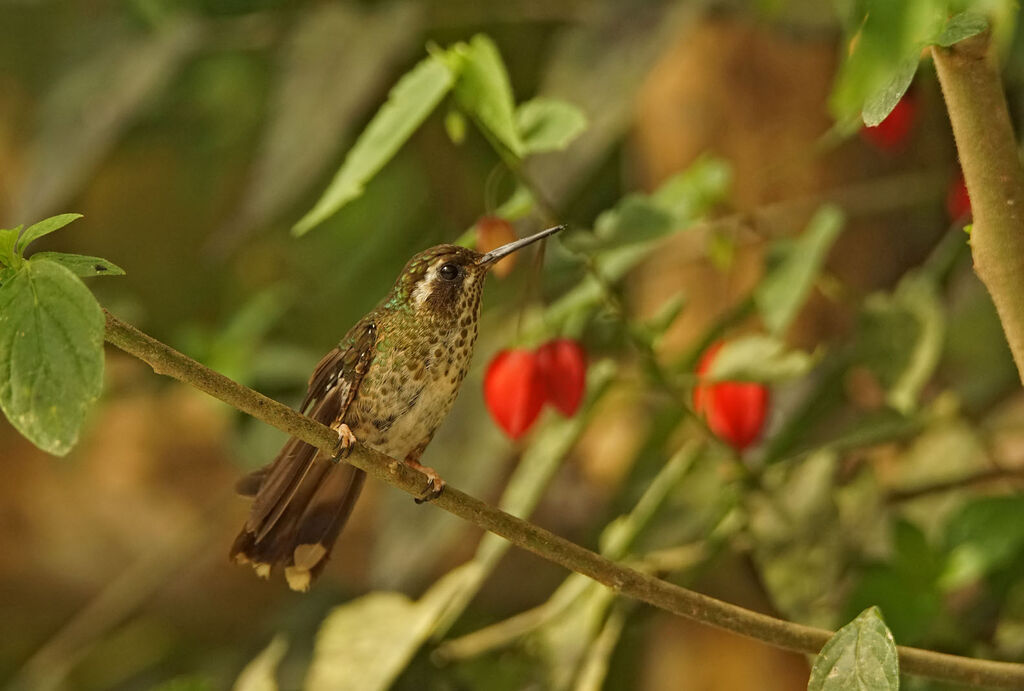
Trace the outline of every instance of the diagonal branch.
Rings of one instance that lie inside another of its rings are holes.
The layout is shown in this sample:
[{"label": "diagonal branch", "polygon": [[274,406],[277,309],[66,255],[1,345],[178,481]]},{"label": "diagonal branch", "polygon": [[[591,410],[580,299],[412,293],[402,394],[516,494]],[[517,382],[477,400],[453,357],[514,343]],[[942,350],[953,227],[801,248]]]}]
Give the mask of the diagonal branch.
[{"label": "diagonal branch", "polygon": [[[513,516],[449,486],[434,504],[547,560],[600,582],[622,595],[639,600],[669,612],[767,643],[772,646],[815,655],[833,632],[770,617],[676,586],[605,558],[533,524]],[[287,407],[212,370],[106,313],[106,341],[149,364],[155,372],[173,377],[329,453],[335,449],[337,433]],[[901,646],[899,650],[901,669],[905,672],[947,681],[1002,688],[1024,688],[1024,665],[975,659]],[[426,477],[405,464],[358,444],[347,461],[371,475],[415,496],[421,496],[426,488]]]}]

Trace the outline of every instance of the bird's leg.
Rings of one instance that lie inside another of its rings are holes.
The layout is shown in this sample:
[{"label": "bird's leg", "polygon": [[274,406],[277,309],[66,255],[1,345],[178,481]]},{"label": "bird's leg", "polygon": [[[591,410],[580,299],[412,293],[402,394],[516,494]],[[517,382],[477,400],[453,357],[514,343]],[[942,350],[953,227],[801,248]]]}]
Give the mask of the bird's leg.
[{"label": "bird's leg", "polygon": [[435,500],[440,496],[445,487],[445,482],[434,469],[420,464],[419,459],[431,439],[432,435],[427,437],[412,451],[408,454],[404,460],[405,464],[426,476],[428,481],[426,490],[422,496],[415,499],[417,504]]},{"label": "bird's leg", "polygon": [[331,460],[335,463],[349,456],[351,452],[352,446],[356,443],[357,439],[347,424],[342,423],[335,429],[339,438]]}]

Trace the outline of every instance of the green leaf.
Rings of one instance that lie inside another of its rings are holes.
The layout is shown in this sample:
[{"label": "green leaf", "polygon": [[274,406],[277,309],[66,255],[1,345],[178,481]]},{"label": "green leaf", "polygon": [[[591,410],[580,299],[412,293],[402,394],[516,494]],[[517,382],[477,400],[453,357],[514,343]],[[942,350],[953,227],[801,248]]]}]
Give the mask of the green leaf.
[{"label": "green leaf", "polygon": [[260,654],[245,666],[232,688],[235,691],[277,691],[279,687],[276,679],[277,669],[287,650],[288,646],[286,640],[280,636],[276,636]]},{"label": "green leaf", "polygon": [[749,496],[749,529],[757,567],[773,602],[786,617],[811,625],[828,626],[834,621],[833,598],[842,576],[844,559],[848,546],[844,544],[836,499],[837,491],[836,482],[837,454],[823,448],[798,463],[773,465],[765,472],[761,484],[764,489]]},{"label": "green leaf", "polygon": [[919,56],[916,54],[902,61],[891,73],[888,80],[876,91],[867,96],[862,112],[862,120],[866,126],[873,127],[878,125],[887,118],[911,85],[919,64]]},{"label": "green leaf", "polygon": [[811,290],[831,247],[838,236],[843,223],[843,214],[837,207],[825,205],[815,214],[804,233],[795,241],[783,245],[781,255],[776,264],[758,286],[754,294],[755,303],[768,330],[775,335],[782,335],[797,315]]},{"label": "green leaf", "polygon": [[[727,164],[719,159],[704,157],[693,163],[690,168],[670,178],[649,196],[634,194],[626,196],[613,208],[602,213],[597,219],[593,236],[585,240],[576,238],[573,244],[581,251],[592,253],[597,268],[604,282],[615,283],[656,249],[658,240],[670,233],[688,228],[724,198],[729,189],[732,174]],[[545,316],[550,324],[558,324],[573,316],[595,308],[601,302],[603,291],[602,283],[589,274],[573,288],[549,306]]]},{"label": "green leaf", "polygon": [[877,607],[869,607],[851,622],[837,631],[822,649],[814,661],[808,685],[808,691],[897,691],[899,687],[899,665],[895,642]]},{"label": "green leaf", "polygon": [[638,326],[641,334],[653,344],[657,344],[683,311],[688,301],[686,294],[681,291],[668,297],[658,308],[654,315]]},{"label": "green leaf", "polygon": [[732,181],[732,169],[728,162],[723,159],[707,156],[702,156],[691,164],[689,168],[668,178],[650,195],[655,204],[672,215],[680,226],[684,227],[692,223],[725,198],[730,189]]},{"label": "green leaf", "polygon": [[645,490],[640,499],[629,513],[620,516],[611,522],[602,530],[599,540],[600,552],[603,556],[616,561],[625,557],[637,537],[651,521],[654,516],[664,503],[672,490],[676,488],[695,463],[703,447],[692,441],[685,444],[668,460]]},{"label": "green leaf", "polygon": [[52,261],[27,262],[8,282],[0,286],[0,398],[0,406],[13,426],[41,449],[56,455],[65,455],[76,442],[86,414],[101,391],[103,374],[103,341],[105,322],[102,310],[92,294],[70,270]]},{"label": "green leaf", "polygon": [[7,267],[15,267],[20,264],[20,258],[15,251],[15,248],[22,225],[12,229],[0,229],[0,264]]},{"label": "green leaf", "polygon": [[317,635],[312,661],[304,688],[309,691],[386,691],[431,633],[446,606],[464,586],[473,564],[469,563],[456,568],[437,581],[417,602],[402,594],[393,592],[376,591],[335,608],[323,622]]},{"label": "green leaf", "polygon": [[816,357],[802,351],[788,350],[782,341],[765,335],[752,335],[728,341],[721,347],[706,375],[707,379],[722,381],[751,381],[769,383],[784,381],[800,377],[807,373],[816,362]]},{"label": "green leaf", "polygon": [[942,31],[934,40],[934,44],[944,47],[949,47],[958,42],[985,31],[989,25],[985,16],[969,11],[965,11],[952,16],[947,22]]},{"label": "green leaf", "polygon": [[459,111],[453,108],[448,111],[445,116],[444,123],[445,129],[451,142],[457,146],[462,144],[465,139],[467,127],[465,116]]},{"label": "green leaf", "polygon": [[888,623],[894,634],[907,644],[923,642],[942,610],[943,599],[937,583],[941,568],[941,560],[928,543],[924,534],[914,525],[902,520],[893,525],[894,541],[894,555],[890,562],[867,565],[849,596],[846,608],[849,617],[873,604],[888,612]]},{"label": "green leaf", "polygon": [[533,211],[535,204],[534,198],[528,189],[520,185],[514,191],[510,197],[495,210],[495,215],[507,220],[512,221],[520,220],[525,217]]},{"label": "green leaf", "polygon": [[829,109],[840,125],[850,127],[860,124],[858,114],[873,121],[883,119],[899,99],[916,70],[921,51],[941,30],[946,18],[945,3],[934,0],[903,0],[899,3],[888,0],[866,0],[856,5],[860,11],[851,23],[855,33],[849,37],[852,47],[840,69],[829,100]]},{"label": "green leaf", "polygon": [[[608,610],[615,600],[614,591],[574,574],[566,579],[544,606],[549,609],[549,618],[537,632],[545,659],[551,688],[568,688],[594,641],[599,635]],[[629,513],[621,515],[610,523],[602,530],[599,541],[601,555],[613,560],[621,560],[629,554],[638,536],[643,533],[693,467],[703,449],[702,445],[691,441],[684,444],[662,467]]]},{"label": "green leaf", "polygon": [[344,162],[325,192],[315,205],[293,228],[293,234],[301,236],[362,194],[366,183],[385,165],[451,89],[454,82],[454,75],[444,60],[436,56],[429,56],[399,80],[389,94],[387,102],[380,108],[347,155]]},{"label": "green leaf", "polygon": [[295,8],[294,21],[281,41],[275,43],[276,68],[265,114],[266,126],[253,161],[249,180],[237,214],[223,231],[228,241],[241,242],[248,230],[272,220],[310,190],[356,134],[354,129],[370,104],[376,104],[381,85],[393,78],[393,69],[413,51],[420,35],[421,6],[410,2],[381,3],[315,3]]},{"label": "green leaf", "polygon": [[946,531],[948,557],[941,581],[945,588],[955,588],[973,582],[998,569],[1012,564],[1024,551],[1024,521],[1020,520],[1024,514],[1024,495],[976,498],[948,520]]},{"label": "green leaf", "polygon": [[597,218],[594,229],[595,235],[598,239],[605,241],[605,247],[611,248],[627,243],[635,243],[644,242],[661,237],[675,229],[675,220],[672,214],[662,208],[645,195],[631,194],[623,198],[614,208],[604,212]]},{"label": "green leaf", "polygon": [[573,105],[564,101],[539,97],[520,105],[516,112],[517,127],[523,143],[523,151],[527,154],[563,150],[587,128],[587,120],[583,112]]},{"label": "green leaf", "polygon": [[514,100],[508,75],[497,47],[489,37],[478,33],[467,43],[456,44],[448,52],[450,63],[457,65],[458,78],[455,85],[454,92],[457,102],[484,130],[500,142],[507,150],[518,158],[522,157],[524,149],[516,123]]},{"label": "green leaf", "polygon": [[60,264],[79,277],[105,276],[116,276],[125,275],[125,271],[106,259],[91,256],[58,252],[37,252],[32,255],[30,261],[50,261]]},{"label": "green leaf", "polygon": [[595,223],[594,240],[583,244],[585,249],[616,249],[623,245],[647,242],[688,227],[723,199],[727,193],[731,182],[731,170],[726,162],[710,157],[697,160],[689,169],[672,176],[650,195],[630,194],[618,202],[616,206],[600,214]]},{"label": "green leaf", "polygon": [[886,390],[888,404],[901,413],[907,414],[915,408],[921,391],[934,371],[941,356],[945,333],[945,318],[935,282],[924,275],[913,273],[906,276],[891,295],[881,294],[872,295],[865,301],[859,333],[858,359],[878,376]]},{"label": "green leaf", "polygon": [[[594,404],[604,395],[618,370],[610,359],[592,364],[588,369],[586,386],[587,398],[582,409],[587,413],[573,418],[554,421],[542,428],[524,453],[514,473],[506,485],[499,502],[499,508],[515,516],[527,518],[541,499],[548,484],[589,423]],[[446,632],[468,605],[508,549],[509,543],[496,535],[486,534],[481,540],[472,560],[466,565],[468,577],[446,608],[434,631],[436,636]]]},{"label": "green leaf", "polygon": [[28,227],[21,235],[16,245],[16,250],[19,255],[23,255],[25,250],[29,244],[37,239],[55,231],[82,217],[82,214],[72,213],[67,213],[45,219]]}]

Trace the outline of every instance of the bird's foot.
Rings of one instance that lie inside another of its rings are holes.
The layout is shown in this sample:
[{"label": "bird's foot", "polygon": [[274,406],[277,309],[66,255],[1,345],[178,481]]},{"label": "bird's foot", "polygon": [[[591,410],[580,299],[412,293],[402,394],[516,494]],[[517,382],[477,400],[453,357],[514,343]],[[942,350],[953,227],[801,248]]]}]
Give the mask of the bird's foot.
[{"label": "bird's foot", "polygon": [[435,500],[441,495],[444,490],[446,483],[433,468],[421,465],[418,461],[408,458],[404,462],[409,466],[425,475],[427,479],[427,487],[422,495],[414,500],[418,504]]},{"label": "bird's foot", "polygon": [[350,455],[352,446],[358,441],[347,424],[342,423],[336,430],[339,438],[338,443],[335,449],[332,461],[336,462],[346,458]]}]

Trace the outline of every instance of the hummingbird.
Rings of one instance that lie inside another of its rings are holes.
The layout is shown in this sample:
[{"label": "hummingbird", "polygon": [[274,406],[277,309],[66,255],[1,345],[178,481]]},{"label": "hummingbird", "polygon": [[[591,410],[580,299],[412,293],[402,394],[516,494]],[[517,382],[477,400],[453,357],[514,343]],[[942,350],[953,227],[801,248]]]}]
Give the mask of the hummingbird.
[{"label": "hummingbird", "polygon": [[259,576],[268,578],[273,568],[280,566],[291,589],[305,592],[322,571],[363,487],[366,472],[342,461],[356,441],[421,471],[429,481],[425,495],[416,501],[434,500],[443,491],[444,482],[436,472],[418,461],[453,404],[469,366],[477,334],[483,280],[499,259],[564,229],[558,225],[484,253],[445,243],[418,253],[405,266],[387,297],[350,329],[338,345],[321,359],[311,376],[299,411],[334,429],[340,438],[334,455],[329,455],[298,439],[290,438],[270,464],[240,479],[236,489],[241,495],[254,497],[249,516],[229,552],[232,560],[251,564]]}]

